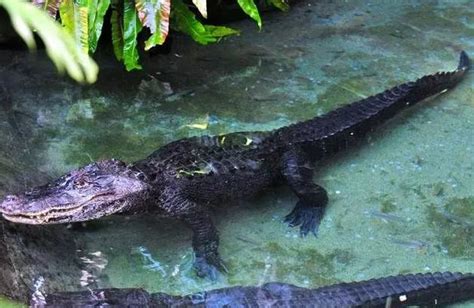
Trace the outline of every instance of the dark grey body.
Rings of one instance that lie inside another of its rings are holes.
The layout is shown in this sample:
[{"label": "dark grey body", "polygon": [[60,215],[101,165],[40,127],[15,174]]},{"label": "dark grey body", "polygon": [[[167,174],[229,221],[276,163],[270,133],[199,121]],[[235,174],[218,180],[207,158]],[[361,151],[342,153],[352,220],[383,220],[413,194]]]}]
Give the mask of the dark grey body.
[{"label": "dark grey body", "polygon": [[243,287],[239,286],[203,292],[185,296],[173,296],[162,293],[151,294],[141,289],[106,289],[90,291],[58,293],[46,296],[45,304],[40,302],[36,299],[32,299],[32,306],[57,307],[162,307],[207,307],[211,308],[226,307],[322,307],[346,308],[351,307],[399,307],[413,305],[432,306],[457,303],[474,298],[474,275],[470,274],[452,273],[446,272],[442,273],[407,275],[403,275],[350,283],[343,283],[315,289],[308,289],[282,283],[268,283],[259,287]]},{"label": "dark grey body", "polygon": [[145,159],[129,165],[113,160],[98,162],[73,171],[54,182],[20,195],[7,196],[0,206],[0,210],[5,218],[14,222],[38,224],[59,223],[90,220],[115,213],[129,214],[154,211],[182,220],[193,230],[193,246],[196,256],[196,267],[198,275],[215,277],[217,270],[226,270],[218,254],[218,234],[209,214],[208,204],[223,205],[227,200],[248,198],[277,183],[286,183],[298,197],[298,203],[285,220],[291,226],[300,226],[300,233],[304,236],[311,232],[316,235],[328,198],[325,189],[313,182],[313,164],[334,154],[361,140],[369,132],[401,111],[429,97],[445,92],[460,82],[470,67],[468,55],[462,51],[458,68],[451,72],[436,73],[401,85],[312,119],[268,132],[241,132],[218,136],[205,136],[178,140],[162,147]]},{"label": "dark grey body", "polygon": [[300,226],[302,236],[310,232],[316,233],[328,200],[326,192],[323,188],[313,183],[313,163],[319,161],[340,151],[355,143],[380,124],[404,109],[426,98],[446,91],[459,82],[469,67],[469,59],[463,51],[458,69],[452,72],[426,76],[416,81],[403,84],[379,94],[338,109],[323,116],[268,132],[244,132],[212,137],[208,136],[185,139],[168,144],[134,166],[144,173],[155,190],[157,200],[150,203],[167,215],[179,218],[186,222],[194,231],[193,245],[198,259],[197,265],[198,273],[205,275],[211,274],[212,267],[224,268],[217,253],[218,240],[217,233],[206,209],[205,204],[219,204],[232,199],[248,198],[278,182],[283,182],[289,185],[299,198],[296,208],[285,219],[292,226]]}]

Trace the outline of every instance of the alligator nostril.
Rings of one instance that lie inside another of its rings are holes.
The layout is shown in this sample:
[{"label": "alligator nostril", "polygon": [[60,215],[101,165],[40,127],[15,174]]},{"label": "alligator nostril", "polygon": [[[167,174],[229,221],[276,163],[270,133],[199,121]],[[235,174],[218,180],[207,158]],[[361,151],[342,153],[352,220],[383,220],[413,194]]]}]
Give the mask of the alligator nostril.
[{"label": "alligator nostril", "polygon": [[0,199],[0,211],[3,213],[8,213],[12,212],[16,208],[18,203],[21,200],[19,196],[15,195],[7,195],[2,199],[4,200]]},{"label": "alligator nostril", "polygon": [[19,198],[15,195],[8,195],[6,196],[5,197],[5,201],[9,201],[11,202],[19,200],[17,199]]}]

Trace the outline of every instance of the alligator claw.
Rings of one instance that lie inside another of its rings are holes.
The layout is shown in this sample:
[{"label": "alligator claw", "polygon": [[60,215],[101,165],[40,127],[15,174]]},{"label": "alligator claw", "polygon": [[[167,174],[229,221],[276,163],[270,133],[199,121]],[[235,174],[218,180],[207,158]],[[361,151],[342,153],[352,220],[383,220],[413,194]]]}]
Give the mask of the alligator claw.
[{"label": "alligator claw", "polygon": [[220,272],[228,273],[228,270],[221,258],[217,255],[209,255],[211,256],[204,257],[200,256],[196,256],[195,262],[194,263],[194,267],[198,276],[202,278],[208,278],[213,281],[217,280],[218,276],[219,276]]},{"label": "alligator claw", "polygon": [[310,232],[314,234],[317,238],[317,234],[321,220],[323,216],[324,208],[322,207],[316,206],[309,204],[304,201],[300,200],[289,214],[285,216],[284,222],[288,223],[289,227],[293,227],[300,226],[300,236],[304,237]]}]

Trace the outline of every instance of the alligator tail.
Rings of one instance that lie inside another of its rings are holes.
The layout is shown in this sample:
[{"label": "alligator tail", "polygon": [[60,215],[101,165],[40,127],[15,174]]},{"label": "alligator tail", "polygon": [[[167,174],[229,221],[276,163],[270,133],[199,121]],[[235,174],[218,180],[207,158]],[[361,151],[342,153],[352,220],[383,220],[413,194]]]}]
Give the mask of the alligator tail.
[{"label": "alligator tail", "polygon": [[469,58],[466,52],[462,51],[457,69],[450,72],[439,72],[435,74],[425,76],[413,82],[408,82],[385,91],[337,109],[319,117],[278,129],[274,135],[274,144],[284,150],[289,146],[296,145],[304,148],[317,159],[339,151],[356,142],[368,132],[372,131],[380,124],[391,118],[403,110],[428,98],[445,92],[453,87],[461,81],[471,66]]},{"label": "alligator tail", "polygon": [[314,290],[312,295],[310,292],[305,292],[299,297],[301,301],[316,297],[321,307],[404,307],[413,306],[432,307],[440,305],[446,305],[474,299],[474,274],[468,274],[445,272],[435,272],[437,273],[411,274],[386,277],[364,281],[338,284]]},{"label": "alligator tail", "polygon": [[470,65],[470,60],[466,52],[463,49],[460,54],[460,59],[459,64],[457,69],[460,70],[466,70],[470,69],[471,63]]},{"label": "alligator tail", "polygon": [[32,296],[31,307],[176,307],[289,307],[339,308],[370,307],[390,307],[425,306],[430,307],[458,303],[474,298],[474,274],[446,273],[432,273],[401,275],[356,282],[344,283],[313,289],[309,289],[283,283],[268,283],[261,286],[238,286],[201,292],[194,294],[182,296],[175,296],[162,293],[151,294],[141,289],[105,289],[49,294],[44,298]]},{"label": "alligator tail", "polygon": [[413,88],[409,96],[411,96],[414,103],[422,100],[428,97],[445,92],[449,89],[453,87],[462,80],[466,73],[470,68],[470,59],[465,51],[461,51],[460,55],[459,64],[456,70],[451,72],[440,72],[433,75],[425,76],[419,79],[414,83]]}]

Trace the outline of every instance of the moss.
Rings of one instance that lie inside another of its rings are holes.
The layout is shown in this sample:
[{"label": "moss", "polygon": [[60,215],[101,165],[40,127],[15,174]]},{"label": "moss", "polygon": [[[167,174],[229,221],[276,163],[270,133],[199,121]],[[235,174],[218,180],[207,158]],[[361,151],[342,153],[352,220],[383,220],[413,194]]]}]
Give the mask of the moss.
[{"label": "moss", "polygon": [[399,272],[400,275],[404,275],[408,274],[413,273],[413,270],[409,269],[400,269]]},{"label": "moss", "polygon": [[79,100],[69,108],[68,115],[67,113],[66,120],[68,122],[75,122],[89,120],[93,120],[94,118],[94,112],[92,106],[91,100],[90,99],[86,99],[84,100]]},{"label": "moss", "polygon": [[[144,267],[145,264],[142,256],[132,253],[132,256],[120,255],[122,256],[115,255],[110,261],[107,267],[106,274],[109,279],[112,283],[113,287],[122,288],[130,287],[131,286],[143,288],[149,290],[154,290],[165,289],[163,276],[159,272],[155,272],[148,270]],[[125,276],[124,273],[128,273]]]},{"label": "moss", "polygon": [[438,210],[435,206],[428,207],[428,218],[442,245],[447,251],[449,255],[453,257],[466,258],[470,259],[474,257],[474,197],[468,197],[466,198],[458,198],[452,199],[445,204],[442,210]]},{"label": "moss", "polygon": [[380,205],[380,211],[383,213],[391,213],[396,211],[397,209],[396,202],[394,198],[391,195],[387,194],[382,194],[380,195],[369,198],[369,202],[372,202],[376,204]]},{"label": "moss", "polygon": [[[411,187],[411,190],[413,192],[417,195],[420,199],[425,201],[428,200],[427,194],[425,192],[425,187],[422,185],[416,185],[415,187]],[[408,188],[409,189],[410,191],[410,188]]]},{"label": "moss", "polygon": [[[239,258],[232,258],[227,257],[225,261],[226,266],[230,269],[229,273],[225,274],[229,284],[235,285],[239,285],[243,284],[246,279],[249,279],[251,274],[264,272],[267,264],[263,261],[259,259],[242,260]],[[250,275],[243,278],[239,273],[250,273]]]},{"label": "moss", "polygon": [[354,258],[353,254],[350,252],[346,250],[340,249],[335,249],[333,253],[330,254],[331,258],[335,261],[340,264],[346,265],[350,265]]},{"label": "moss", "polygon": [[459,21],[465,18],[469,20],[469,16],[474,19],[473,13],[466,10],[461,10],[457,8],[434,10],[432,6],[428,5],[424,5],[415,10],[408,10],[404,16],[404,20],[408,20],[410,25],[422,30],[431,30],[432,25],[436,25],[437,28],[442,29],[449,29],[449,32],[453,35],[459,33],[465,35],[467,35],[474,32],[471,28]]},{"label": "moss", "polygon": [[144,157],[162,145],[163,141],[161,134],[157,133],[151,139],[148,134],[140,134],[136,133],[134,128],[128,127],[122,123],[111,120],[108,121],[92,121],[89,123],[77,123],[74,125],[75,133],[70,135],[68,141],[64,146],[65,163],[73,165],[80,165],[88,163],[92,160],[99,160],[113,157],[127,161],[132,161],[140,159]]},{"label": "moss", "polygon": [[467,223],[474,224],[474,197],[467,197],[465,198],[457,198],[452,200],[445,205],[445,209],[448,213],[457,217],[461,219]]},{"label": "moss", "polygon": [[[418,35],[419,33],[415,31],[410,25],[406,24],[400,24],[394,25],[390,23],[385,23],[387,24],[375,25],[367,28],[367,33],[376,39],[381,41],[381,44],[387,45],[390,44],[398,44],[402,38],[404,42],[403,48],[415,48],[415,43],[410,39],[406,39]],[[387,60],[386,63],[398,63],[398,65],[404,66],[408,64],[400,63],[400,61],[395,61]]]},{"label": "moss", "polygon": [[28,307],[27,305],[14,301],[2,296],[0,296],[0,307],[5,308],[19,308]]},{"label": "moss", "polygon": [[105,97],[92,95],[88,98],[84,99],[80,99],[70,107],[66,116],[66,121],[70,123],[75,123],[75,124],[91,122],[101,120],[106,120],[110,118],[118,108],[119,109],[127,108],[123,105],[116,105],[114,101],[108,102]]},{"label": "moss", "polygon": [[467,10],[463,10],[462,8],[463,4],[460,4],[461,10],[459,6],[451,7],[444,7],[440,10],[438,15],[445,19],[451,20],[455,20],[455,24],[461,22],[466,24],[468,28],[472,25],[468,22],[474,19],[474,11]]},{"label": "moss", "polygon": [[317,99],[318,103],[316,106],[318,107],[318,111],[322,114],[332,110],[345,104],[347,104],[366,96],[370,95],[370,90],[369,81],[362,78],[353,77],[355,78],[346,79],[336,84],[329,86],[324,93],[320,94]]},{"label": "moss", "polygon": [[395,201],[392,199],[383,199],[381,203],[381,209],[380,209],[382,213],[390,213],[396,211],[397,207]]},{"label": "moss", "polygon": [[265,250],[274,255],[276,254],[277,255],[281,253],[286,253],[286,249],[282,248],[279,243],[274,242],[270,242],[266,244]]},{"label": "moss", "polygon": [[432,195],[440,197],[444,195],[446,189],[445,188],[446,185],[443,183],[439,182],[432,185]]},{"label": "moss", "polygon": [[95,134],[86,133],[72,136],[66,152],[66,163],[79,165],[106,158],[115,157],[120,159],[131,160],[138,159],[146,155],[140,149],[144,149],[144,140],[138,135],[130,133],[120,123],[111,123],[109,130],[98,128],[92,128]]},{"label": "moss", "polygon": [[341,263],[345,262],[352,257],[338,250],[330,254],[324,255],[317,250],[312,248],[308,249],[294,248],[286,248],[275,242],[268,242],[264,248],[265,252],[275,257],[274,265],[275,275],[275,280],[280,281],[307,281],[312,286],[317,286],[324,285],[336,282],[333,278],[335,269],[335,262]]}]

